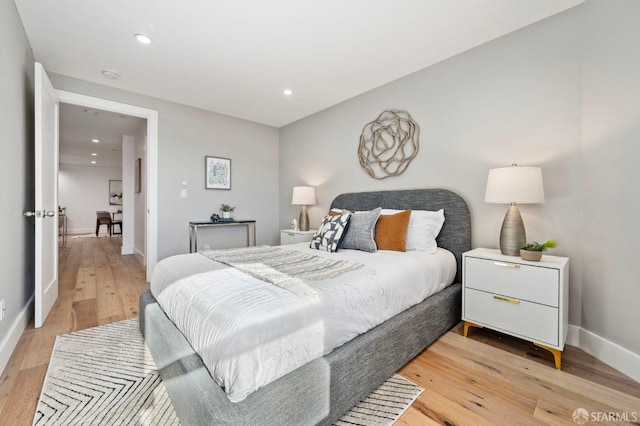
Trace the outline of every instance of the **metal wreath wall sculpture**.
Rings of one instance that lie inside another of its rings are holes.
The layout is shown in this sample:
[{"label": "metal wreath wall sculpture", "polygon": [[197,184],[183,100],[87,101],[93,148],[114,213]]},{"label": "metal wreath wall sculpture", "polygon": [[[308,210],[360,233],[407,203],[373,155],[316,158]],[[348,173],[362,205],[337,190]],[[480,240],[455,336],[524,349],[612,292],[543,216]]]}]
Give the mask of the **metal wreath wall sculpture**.
[{"label": "metal wreath wall sculpture", "polygon": [[365,126],[360,137],[358,155],[361,167],[374,179],[382,179],[392,176],[398,176],[404,172],[417,154],[419,149],[419,127],[408,112],[392,109],[383,111],[376,119]]}]

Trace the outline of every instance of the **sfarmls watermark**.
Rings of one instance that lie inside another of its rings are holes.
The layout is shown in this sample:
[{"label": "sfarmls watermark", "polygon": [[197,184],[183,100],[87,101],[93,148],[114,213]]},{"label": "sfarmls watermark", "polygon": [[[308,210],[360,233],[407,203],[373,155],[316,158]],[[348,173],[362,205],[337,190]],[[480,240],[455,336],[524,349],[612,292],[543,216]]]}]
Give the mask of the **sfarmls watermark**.
[{"label": "sfarmls watermark", "polygon": [[573,413],[572,417],[575,423],[582,425],[590,421],[593,422],[627,422],[632,423],[638,422],[638,412],[608,412],[596,411],[590,412],[583,408],[577,408]]}]

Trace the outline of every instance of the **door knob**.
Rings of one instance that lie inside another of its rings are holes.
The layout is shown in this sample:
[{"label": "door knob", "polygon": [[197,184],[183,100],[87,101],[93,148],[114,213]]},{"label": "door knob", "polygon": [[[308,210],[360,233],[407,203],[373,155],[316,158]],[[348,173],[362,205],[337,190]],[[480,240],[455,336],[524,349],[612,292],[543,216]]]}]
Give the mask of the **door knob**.
[{"label": "door knob", "polygon": [[44,212],[43,216],[48,217],[53,217],[55,216],[55,212],[53,211],[44,211]]},{"label": "door knob", "polygon": [[31,217],[36,216],[36,212],[34,211],[27,211],[23,213],[25,217]]}]

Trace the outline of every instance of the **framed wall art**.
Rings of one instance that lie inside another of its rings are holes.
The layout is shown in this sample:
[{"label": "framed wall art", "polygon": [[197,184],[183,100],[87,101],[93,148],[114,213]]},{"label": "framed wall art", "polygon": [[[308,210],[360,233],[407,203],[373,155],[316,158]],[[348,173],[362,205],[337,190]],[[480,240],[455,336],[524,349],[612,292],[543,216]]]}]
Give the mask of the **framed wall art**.
[{"label": "framed wall art", "polygon": [[231,160],[226,158],[207,156],[205,158],[205,189],[223,189],[227,190],[231,189]]},{"label": "framed wall art", "polygon": [[122,180],[109,180],[109,205],[123,205],[123,199]]}]

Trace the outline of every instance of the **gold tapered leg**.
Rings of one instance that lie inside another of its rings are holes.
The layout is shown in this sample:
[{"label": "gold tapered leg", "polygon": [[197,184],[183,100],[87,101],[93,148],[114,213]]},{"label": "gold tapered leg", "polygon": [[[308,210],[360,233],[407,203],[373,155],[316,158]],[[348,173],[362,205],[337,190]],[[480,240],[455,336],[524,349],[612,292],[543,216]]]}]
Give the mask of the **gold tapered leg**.
[{"label": "gold tapered leg", "polygon": [[465,321],[464,324],[463,333],[464,337],[468,337],[467,336],[469,328],[470,327],[484,328],[482,327],[484,326],[477,324],[467,321]]},{"label": "gold tapered leg", "polygon": [[561,361],[562,351],[552,348],[546,346],[542,344],[536,343],[533,344],[548,351],[552,353],[554,357],[556,369],[560,370],[561,368]]}]

